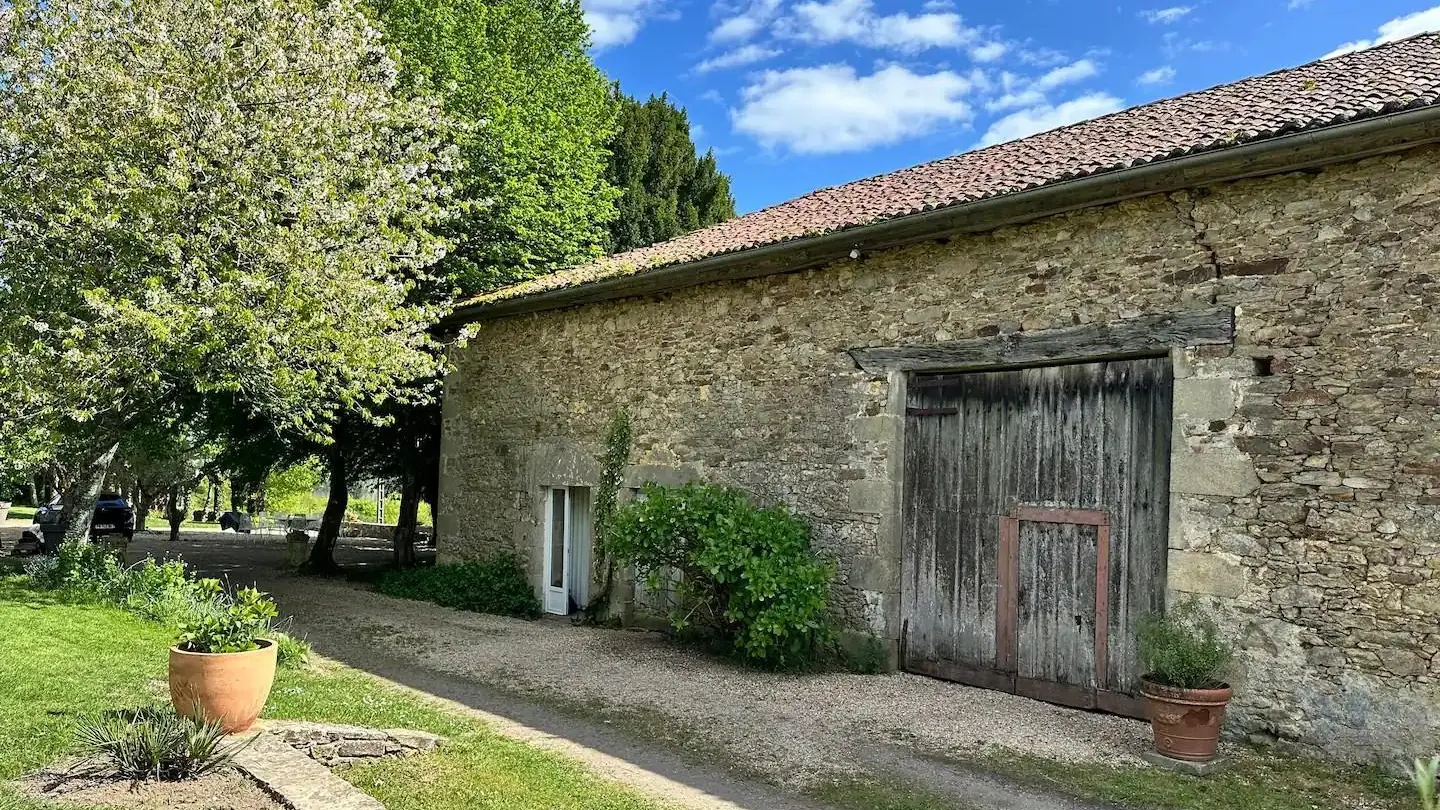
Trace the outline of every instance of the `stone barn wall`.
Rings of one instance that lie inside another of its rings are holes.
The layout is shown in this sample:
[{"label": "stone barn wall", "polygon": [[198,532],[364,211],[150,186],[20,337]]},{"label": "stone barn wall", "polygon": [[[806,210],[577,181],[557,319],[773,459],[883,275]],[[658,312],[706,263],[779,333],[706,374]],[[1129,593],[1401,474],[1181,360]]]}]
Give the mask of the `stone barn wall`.
[{"label": "stone barn wall", "polygon": [[446,392],[439,551],[450,559],[505,549],[528,555],[539,581],[540,486],[595,484],[600,438],[614,409],[628,409],[636,430],[636,481],[701,479],[740,486],[763,500],[784,502],[812,521],[818,547],[839,558],[837,605],[847,623],[893,639],[898,635],[898,384],[857,370],[848,348],[926,343],[1188,310],[1233,307],[1238,321],[1235,346],[1177,350],[1169,588],[1213,600],[1244,647],[1230,729],[1260,738],[1283,740],[1349,760],[1431,752],[1440,733],[1440,315],[1440,150],[1428,148],[1315,171],[1243,181],[1092,209],[979,235],[891,250],[819,269],[493,320],[456,357]]}]

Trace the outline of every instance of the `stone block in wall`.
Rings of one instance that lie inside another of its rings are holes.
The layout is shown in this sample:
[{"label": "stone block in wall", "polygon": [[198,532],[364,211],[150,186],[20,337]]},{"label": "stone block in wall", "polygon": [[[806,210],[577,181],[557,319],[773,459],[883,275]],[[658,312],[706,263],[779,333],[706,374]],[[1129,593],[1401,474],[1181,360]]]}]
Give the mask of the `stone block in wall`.
[{"label": "stone block in wall", "polygon": [[703,476],[698,466],[690,464],[672,465],[648,464],[635,464],[628,469],[624,477],[624,485],[628,487],[639,487],[646,483],[651,483],[663,486],[678,486],[703,480]]},{"label": "stone block in wall", "polygon": [[898,556],[894,560],[882,556],[862,555],[854,558],[851,566],[850,583],[853,587],[878,591],[890,591],[898,584]]},{"label": "stone block in wall", "polygon": [[855,437],[859,442],[881,444],[886,444],[894,441],[899,435],[902,428],[902,421],[895,416],[887,415],[879,415],[856,418],[855,423]]},{"label": "stone block in wall", "polygon": [[1181,495],[1172,496],[1169,512],[1168,540],[1170,548],[1180,550],[1200,550],[1207,546],[1214,538],[1218,527],[1216,521],[1204,513],[1204,503],[1200,499]]},{"label": "stone block in wall", "polygon": [[1182,449],[1172,457],[1170,490],[1174,493],[1220,496],[1241,497],[1251,494],[1261,483],[1250,457],[1238,452],[1187,452]]},{"label": "stone block in wall", "polygon": [[1168,586],[1171,590],[1184,593],[1208,595],[1232,599],[1237,598],[1244,592],[1248,584],[1248,576],[1245,568],[1236,561],[1224,555],[1204,552],[1172,550],[1168,558]]},{"label": "stone block in wall", "polygon": [[1227,378],[1202,378],[1194,377],[1174,381],[1173,408],[1176,418],[1198,422],[1227,419],[1235,414],[1237,404],[1232,380]]},{"label": "stone block in wall", "polygon": [[889,480],[862,480],[850,482],[848,502],[851,511],[864,514],[885,514],[893,508],[894,492],[894,485]]}]

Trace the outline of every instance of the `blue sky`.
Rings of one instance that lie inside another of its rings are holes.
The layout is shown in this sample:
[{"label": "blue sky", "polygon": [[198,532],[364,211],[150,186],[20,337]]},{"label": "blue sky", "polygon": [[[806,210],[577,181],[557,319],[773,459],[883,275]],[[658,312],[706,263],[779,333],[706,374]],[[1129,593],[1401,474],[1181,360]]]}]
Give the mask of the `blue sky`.
[{"label": "blue sky", "polygon": [[598,64],[630,94],[666,93],[687,108],[698,145],[716,149],[722,169],[731,174],[739,211],[748,212],[827,186],[897,169],[1127,107],[1322,58],[1333,52],[1440,28],[1440,0],[1164,0],[1140,3],[1093,0],[584,0]]}]

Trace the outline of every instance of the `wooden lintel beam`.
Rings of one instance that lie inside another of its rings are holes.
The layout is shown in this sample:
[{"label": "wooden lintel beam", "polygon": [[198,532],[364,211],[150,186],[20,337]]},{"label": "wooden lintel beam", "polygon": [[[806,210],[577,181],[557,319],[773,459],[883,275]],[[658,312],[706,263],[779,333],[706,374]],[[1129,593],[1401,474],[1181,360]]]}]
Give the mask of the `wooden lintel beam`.
[{"label": "wooden lintel beam", "polygon": [[877,375],[895,371],[920,372],[964,371],[988,368],[1019,367],[1153,355],[1178,347],[1230,344],[1234,339],[1235,320],[1232,308],[1224,308],[1139,317],[1106,323],[1009,334],[923,345],[852,349],[848,352],[862,370]]}]

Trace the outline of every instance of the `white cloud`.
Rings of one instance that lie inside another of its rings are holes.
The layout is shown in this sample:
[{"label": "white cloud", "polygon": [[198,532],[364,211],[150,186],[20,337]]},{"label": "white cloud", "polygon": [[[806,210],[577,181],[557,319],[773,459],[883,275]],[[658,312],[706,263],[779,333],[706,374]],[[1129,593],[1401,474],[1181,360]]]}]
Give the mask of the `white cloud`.
[{"label": "white cloud", "polygon": [[1141,74],[1136,80],[1138,84],[1145,85],[1154,85],[1167,84],[1174,80],[1176,76],[1176,71],[1173,67],[1166,65],[1149,70]]},{"label": "white cloud", "polygon": [[983,135],[978,146],[983,147],[1018,139],[1117,111],[1124,106],[1121,100],[1108,94],[1096,92],[1056,105],[1042,105],[1020,110],[994,122]]},{"label": "white cloud", "polygon": [[1309,7],[1313,4],[1314,0],[1289,0],[1287,7],[1288,10],[1304,9]]},{"label": "white cloud", "polygon": [[1326,59],[1352,52],[1366,49],[1381,44],[1406,38],[1423,33],[1440,30],[1440,5],[1390,20],[1378,27],[1375,39],[1364,39],[1346,43],[1321,58]]},{"label": "white cloud", "polygon": [[986,109],[992,112],[1035,106],[1045,103],[1045,94],[1032,88],[1026,88],[1020,90],[1010,91],[1003,94],[986,102]]},{"label": "white cloud", "polygon": [[722,14],[729,14],[709,33],[712,42],[738,42],[747,40],[766,27],[774,19],[780,8],[780,0],[755,0],[744,7],[727,9],[718,7]]},{"label": "white cloud", "polygon": [[794,6],[792,14],[780,22],[776,31],[780,36],[816,44],[849,42],[868,47],[918,51],[928,48],[979,45],[980,34],[978,29],[967,27],[960,16],[952,12],[929,12],[913,15],[903,12],[887,15],[876,15],[873,0],[807,0]]},{"label": "white cloud", "polygon": [[1047,91],[1068,84],[1080,81],[1098,75],[1099,67],[1093,60],[1086,58],[1066,65],[1054,68],[1035,81],[1034,86],[1041,91]]},{"label": "white cloud", "polygon": [[1087,58],[1053,68],[1037,78],[1030,79],[1007,71],[1001,74],[1000,79],[1002,94],[986,102],[986,108],[992,112],[1042,106],[1046,103],[1047,93],[1065,85],[1083,81],[1100,73],[1100,67],[1094,60]]},{"label": "white cloud", "polygon": [[990,41],[971,47],[969,53],[972,60],[983,63],[998,60],[1010,49],[1008,44],[997,41]]},{"label": "white cloud", "polygon": [[817,67],[767,71],[741,91],[742,105],[730,112],[735,129],[751,136],[767,147],[783,147],[795,153],[816,154],[855,151],[897,142],[926,133],[942,124],[968,122],[973,113],[965,98],[974,86],[974,79],[949,71],[921,75],[894,64],[867,76],[858,76],[850,65],[836,64]]},{"label": "white cloud", "polygon": [[692,122],[689,127],[689,134],[693,143],[699,143],[703,138],[706,131],[703,125],[697,122]]},{"label": "white cloud", "polygon": [[583,0],[585,19],[591,30],[593,46],[598,49],[627,44],[635,39],[648,17],[654,12],[659,4],[650,0]]},{"label": "white cloud", "polygon": [[1175,6],[1166,8],[1141,11],[1139,15],[1151,24],[1171,24],[1177,22],[1187,16],[1196,9],[1192,6]]},{"label": "white cloud", "polygon": [[1050,48],[1040,47],[1038,48],[1024,48],[1018,54],[1021,61],[1028,65],[1039,67],[1048,67],[1066,62],[1068,58],[1064,53]]},{"label": "white cloud", "polygon": [[698,63],[694,68],[697,73],[704,73],[717,70],[739,67],[752,64],[774,58],[782,53],[781,49],[752,44],[748,44]]},{"label": "white cloud", "polygon": [[1228,43],[1209,40],[1195,40],[1181,36],[1177,31],[1167,31],[1162,38],[1162,50],[1169,58],[1174,58],[1190,52],[1203,53],[1228,49]]}]

